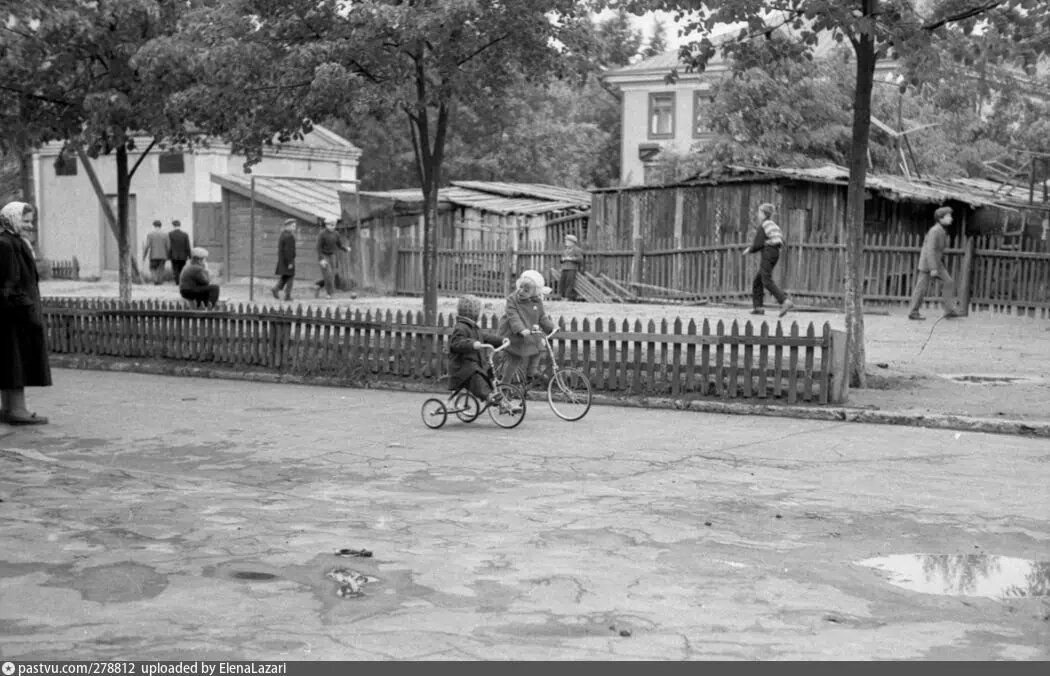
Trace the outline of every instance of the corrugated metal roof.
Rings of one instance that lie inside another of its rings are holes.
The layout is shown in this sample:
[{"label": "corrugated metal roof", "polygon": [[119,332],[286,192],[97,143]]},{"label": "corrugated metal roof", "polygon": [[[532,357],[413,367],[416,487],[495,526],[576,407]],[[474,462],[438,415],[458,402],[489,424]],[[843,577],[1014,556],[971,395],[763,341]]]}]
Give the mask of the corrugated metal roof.
[{"label": "corrugated metal roof", "polygon": [[589,208],[591,203],[590,193],[586,191],[567,188],[546,184],[518,183],[475,181],[451,181],[453,186],[512,197],[523,197],[536,198],[553,202],[573,203],[581,208]]},{"label": "corrugated metal roof", "polygon": [[[866,188],[881,193],[890,199],[934,203],[942,203],[948,200],[954,200],[976,206],[1008,206],[1012,200],[1007,196],[997,192],[988,184],[1001,185],[990,181],[980,181],[973,179],[935,178],[921,179],[885,174],[869,173],[866,178]],[[844,185],[849,182],[849,169],[838,165],[830,164],[819,167],[809,168],[773,168],[750,165],[734,165],[733,170]]]},{"label": "corrugated metal roof", "polygon": [[[322,218],[333,223],[341,217],[339,189],[354,185],[306,178],[298,179],[255,177],[255,200],[298,218],[313,222],[318,218]],[[212,173],[211,180],[225,188],[246,197],[251,197],[251,176],[235,174],[217,175]]]},{"label": "corrugated metal roof", "polygon": [[[451,187],[438,189],[438,201],[461,207],[476,209],[504,215],[533,215],[573,209],[589,209],[591,201],[590,192],[562,188],[548,185],[466,181],[453,181]],[[362,196],[376,197],[403,203],[421,203],[423,199],[421,189],[399,189],[386,191],[361,191]]]}]

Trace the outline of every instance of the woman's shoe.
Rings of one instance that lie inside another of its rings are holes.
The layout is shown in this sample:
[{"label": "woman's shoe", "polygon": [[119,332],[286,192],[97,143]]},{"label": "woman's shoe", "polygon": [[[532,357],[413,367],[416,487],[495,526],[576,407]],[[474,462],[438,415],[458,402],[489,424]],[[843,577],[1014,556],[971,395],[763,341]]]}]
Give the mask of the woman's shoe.
[{"label": "woman's shoe", "polygon": [[1,421],[11,425],[35,425],[48,424],[49,420],[45,416],[40,416],[35,413],[30,413],[26,415],[8,413],[3,414]]}]

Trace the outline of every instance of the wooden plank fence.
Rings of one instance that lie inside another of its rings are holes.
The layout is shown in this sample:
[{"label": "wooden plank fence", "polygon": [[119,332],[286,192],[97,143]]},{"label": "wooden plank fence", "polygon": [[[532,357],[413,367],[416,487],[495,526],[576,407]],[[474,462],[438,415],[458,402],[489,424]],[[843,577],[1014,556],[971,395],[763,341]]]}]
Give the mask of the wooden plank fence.
[{"label": "wooden plank fence", "polygon": [[[418,381],[437,387],[447,371],[446,340],[455,318],[439,314],[436,325],[424,325],[422,313],[402,312],[283,309],[241,305],[224,309],[196,310],[165,302],[46,298],[43,305],[49,348],[53,353],[136,359],[155,359],[247,369],[258,369],[301,376],[326,376],[358,383],[369,380]],[[589,375],[597,392],[631,396],[773,400],[819,404],[840,403],[845,399],[843,335],[828,326],[768,324],[681,321],[642,322],[562,319],[555,346],[559,365],[579,367]],[[481,327],[496,330],[497,315],[482,316]]]},{"label": "wooden plank fence", "polygon": [[[609,242],[585,247],[587,272],[623,285],[642,284],[718,301],[748,299],[758,265],[757,255],[741,256],[744,241],[729,242],[706,239],[691,241],[668,239]],[[1050,244],[1029,240],[1011,249],[1000,236],[953,240],[946,251],[946,264],[970,310],[1012,307],[1025,314],[1050,316]],[[505,296],[519,272],[532,268],[548,273],[560,267],[561,244],[530,243],[516,248],[474,245],[439,248],[437,273],[439,294],[475,293],[484,296]],[[775,274],[779,284],[793,296],[810,304],[840,306],[844,298],[843,243],[822,239],[786,244]],[[923,235],[911,233],[869,233],[865,238],[862,287],[866,303],[907,304],[915,281]],[[422,295],[422,246],[406,242],[399,247],[397,293]],[[929,295],[927,305],[940,303],[938,295]]]},{"label": "wooden plank fence", "polygon": [[40,259],[38,262],[38,270],[42,279],[80,280],[80,272],[79,262],[75,256],[70,260],[62,260]]}]

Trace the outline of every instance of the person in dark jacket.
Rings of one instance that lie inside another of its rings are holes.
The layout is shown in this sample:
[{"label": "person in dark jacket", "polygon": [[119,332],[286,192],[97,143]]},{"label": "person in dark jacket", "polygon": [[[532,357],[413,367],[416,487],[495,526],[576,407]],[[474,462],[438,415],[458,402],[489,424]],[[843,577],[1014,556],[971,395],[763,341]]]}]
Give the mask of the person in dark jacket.
[{"label": "person in dark jacket", "polygon": [[793,302],[777,285],[772,276],[773,270],[779,258],[783,240],[782,231],[772,218],[775,208],[773,204],[764,203],[759,206],[757,213],[760,225],[757,229],[752,244],[744,247],[742,253],[746,255],[752,253],[761,252],[760,269],[753,281],[753,309],[751,314],[764,315],[764,295],[767,290],[774,296],[780,305],[779,317],[782,317],[795,306]]},{"label": "person in dark jacket", "polygon": [[319,297],[323,288],[328,299],[332,299],[335,288],[335,279],[338,251],[342,250],[349,253],[350,249],[342,237],[336,230],[336,224],[328,221],[323,227],[317,239],[317,252],[323,278],[315,283],[315,298]]},{"label": "person in dark jacket", "polygon": [[27,203],[16,201],[9,203],[0,210],[0,421],[11,425],[46,424],[49,419],[27,410],[25,398],[25,387],[49,387],[52,382],[43,318],[35,251],[24,231],[32,227],[35,209]]},{"label": "person in dark jacket", "polygon": [[284,289],[284,300],[290,301],[294,282],[296,251],[296,241],[295,234],[298,222],[294,219],[288,219],[284,222],[278,243],[278,255],[275,273],[279,278],[275,286],[271,288],[271,293],[275,299],[280,299],[280,292]]},{"label": "person in dark jacket", "polygon": [[449,388],[455,390],[464,387],[481,402],[495,403],[499,398],[490,385],[488,364],[481,352],[486,346],[497,347],[504,341],[500,336],[483,333],[477,323],[482,309],[482,300],[476,296],[467,295],[459,298],[457,305],[457,317],[449,342]]},{"label": "person in dark jacket", "polygon": [[184,269],[180,278],[180,294],[182,298],[193,302],[200,306],[212,307],[217,303],[220,291],[220,286],[211,283],[210,273],[206,263],[208,251],[201,247],[194,247],[191,251],[191,258],[189,263]]},{"label": "person in dark jacket", "polygon": [[580,299],[575,290],[576,276],[583,268],[583,250],[578,244],[578,240],[575,235],[567,234],[564,239],[564,247],[561,259],[559,290],[561,297],[566,300],[576,301]]},{"label": "person in dark jacket", "polygon": [[181,277],[181,273],[191,255],[191,244],[190,239],[187,233],[181,229],[181,224],[179,220],[172,220],[172,230],[168,233],[169,243],[169,259],[171,263],[174,280],[175,285],[179,285]]}]

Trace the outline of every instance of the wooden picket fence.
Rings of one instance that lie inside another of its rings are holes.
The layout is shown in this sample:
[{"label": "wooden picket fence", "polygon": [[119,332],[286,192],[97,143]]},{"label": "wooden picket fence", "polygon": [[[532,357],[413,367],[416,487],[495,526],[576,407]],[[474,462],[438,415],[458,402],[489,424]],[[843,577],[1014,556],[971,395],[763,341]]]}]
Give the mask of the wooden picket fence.
[{"label": "wooden picket fence", "polygon": [[80,280],[80,267],[77,259],[75,256],[70,260],[62,260],[40,259],[38,262],[38,269],[42,279]]},{"label": "wooden picket fence", "polygon": [[[703,240],[639,240],[602,243],[586,247],[586,270],[622,283],[634,283],[703,296],[713,301],[749,299],[758,257],[740,255],[745,242]],[[971,311],[1013,306],[1021,313],[1050,316],[1050,245],[1031,239],[1008,245],[1002,236],[974,238],[969,258],[962,241],[952,241],[945,253],[945,263],[960,288],[968,283]],[[451,295],[469,293],[492,297],[507,295],[517,274],[529,268],[547,272],[560,268],[561,244],[531,243],[511,248],[506,245],[439,246],[436,276],[439,293]],[[783,289],[796,298],[815,305],[840,306],[845,297],[843,243],[813,237],[805,242],[785,244],[774,275]],[[866,303],[907,304],[915,283],[923,235],[912,233],[870,233],[864,239],[861,286]],[[398,246],[396,291],[403,294],[422,295],[422,248],[418,242],[405,241]],[[936,285],[926,304],[940,303]]]},{"label": "wooden picket fence", "polygon": [[[353,382],[374,380],[417,381],[438,387],[447,371],[446,341],[456,317],[439,315],[436,325],[424,325],[422,313],[313,310],[294,310],[240,305],[223,309],[196,310],[168,302],[48,298],[43,302],[49,349],[54,353],[135,359],[169,360],[242,369],[259,369],[300,376],[326,376]],[[825,323],[822,327],[760,323],[686,322],[596,321],[561,320],[555,344],[558,364],[584,369],[597,392],[629,396],[715,397],[725,399],[782,400],[788,402],[839,403],[843,400],[844,336]],[[494,332],[499,317],[487,314],[479,324]]]}]

